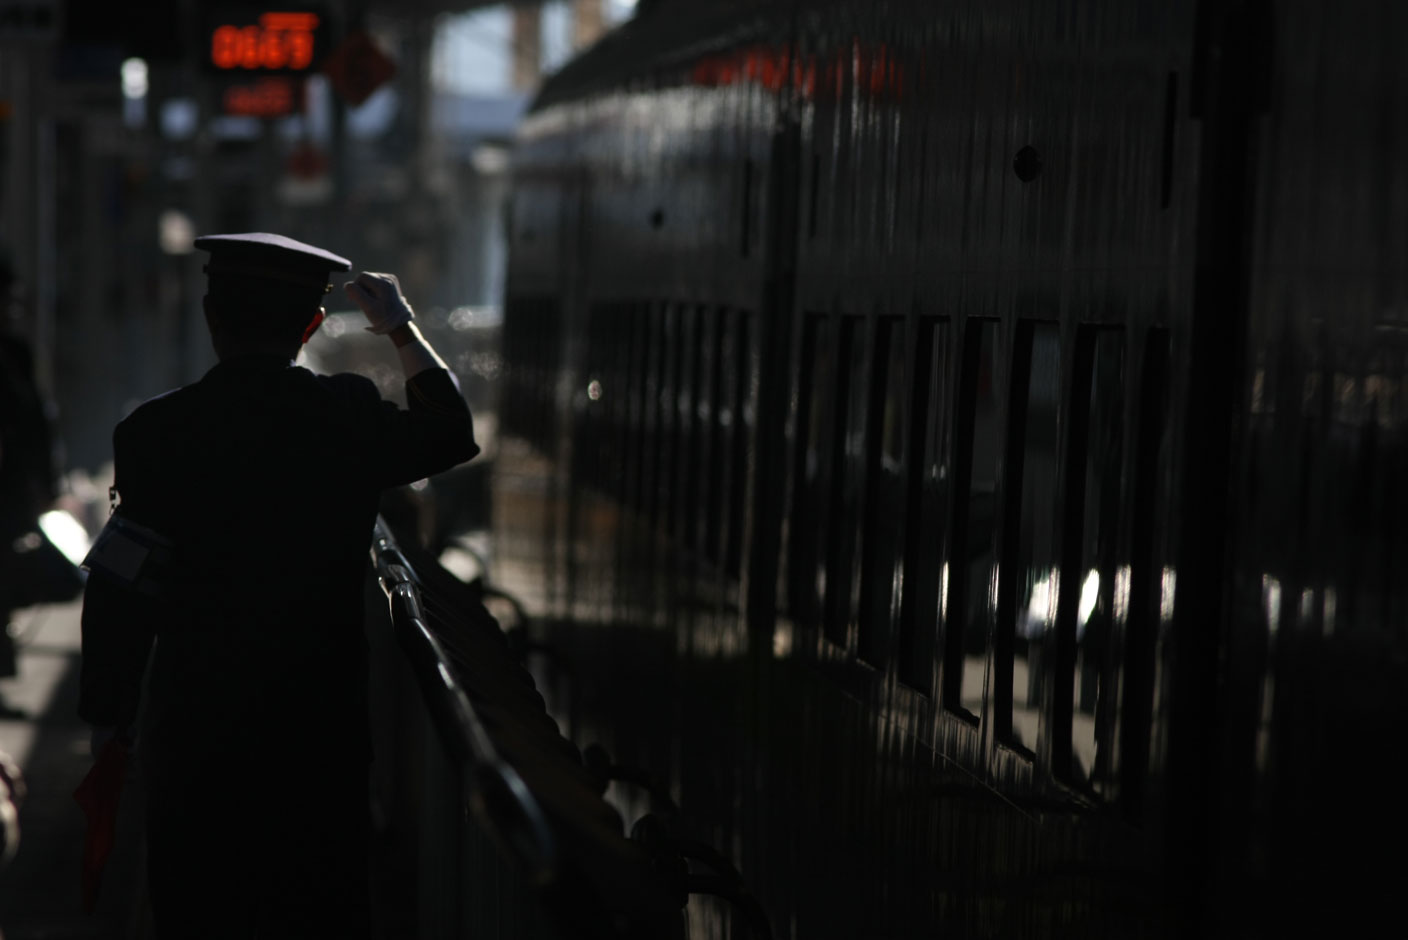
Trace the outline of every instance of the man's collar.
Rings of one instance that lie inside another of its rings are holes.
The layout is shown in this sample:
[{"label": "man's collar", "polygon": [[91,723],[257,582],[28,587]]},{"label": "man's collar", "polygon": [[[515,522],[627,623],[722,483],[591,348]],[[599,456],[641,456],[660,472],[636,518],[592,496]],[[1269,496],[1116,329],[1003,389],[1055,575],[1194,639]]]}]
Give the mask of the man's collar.
[{"label": "man's collar", "polygon": [[282,356],[266,354],[246,354],[226,358],[217,363],[208,374],[231,372],[278,372],[295,366],[295,361]]}]

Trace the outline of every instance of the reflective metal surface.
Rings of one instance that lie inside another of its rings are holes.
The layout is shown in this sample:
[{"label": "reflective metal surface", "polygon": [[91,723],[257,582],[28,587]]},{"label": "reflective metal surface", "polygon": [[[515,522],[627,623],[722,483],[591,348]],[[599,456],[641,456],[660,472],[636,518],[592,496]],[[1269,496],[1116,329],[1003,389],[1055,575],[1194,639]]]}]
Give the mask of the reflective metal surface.
[{"label": "reflective metal surface", "polygon": [[[547,640],[574,672],[555,703],[576,738],[668,779],[686,827],[726,852],[765,905],[777,933],[792,936],[1269,936],[1317,921],[1342,928],[1367,919],[1402,865],[1372,865],[1357,840],[1384,824],[1396,790],[1374,757],[1403,739],[1405,659],[1404,336],[1408,336],[1408,162],[1403,151],[1408,75],[1395,56],[1408,11],[1386,0],[1343,13],[1327,3],[1011,3],[656,4],[547,86],[518,141],[512,218],[505,431],[521,440],[499,468],[499,562],[534,598]],[[727,911],[690,905],[700,936],[730,936]],[[629,820],[644,797],[615,794]]]}]

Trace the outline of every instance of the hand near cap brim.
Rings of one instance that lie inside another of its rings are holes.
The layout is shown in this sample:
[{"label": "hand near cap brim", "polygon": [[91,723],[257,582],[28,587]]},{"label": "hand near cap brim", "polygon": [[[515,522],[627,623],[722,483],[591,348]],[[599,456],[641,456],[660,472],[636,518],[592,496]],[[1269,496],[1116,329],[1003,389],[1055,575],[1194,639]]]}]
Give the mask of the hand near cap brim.
[{"label": "hand near cap brim", "polygon": [[411,321],[413,317],[412,309],[401,292],[397,278],[392,274],[372,272],[361,272],[354,281],[345,282],[343,286],[346,293],[363,311],[370,324],[366,329],[375,334],[384,335]]}]

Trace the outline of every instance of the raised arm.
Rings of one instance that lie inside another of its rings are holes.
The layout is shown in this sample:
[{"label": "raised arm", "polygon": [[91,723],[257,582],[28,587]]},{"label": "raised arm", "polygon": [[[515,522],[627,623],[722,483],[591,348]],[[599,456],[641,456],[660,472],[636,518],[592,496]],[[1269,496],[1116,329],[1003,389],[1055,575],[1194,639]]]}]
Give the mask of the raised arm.
[{"label": "raised arm", "polygon": [[380,481],[384,486],[405,483],[442,471],[471,458],[480,450],[474,442],[472,420],[455,376],[414,324],[412,311],[394,275],[363,271],[355,280],[344,283],[346,293],[362,309],[369,322],[368,331],[391,338],[406,377],[408,412],[384,402],[374,426]]}]

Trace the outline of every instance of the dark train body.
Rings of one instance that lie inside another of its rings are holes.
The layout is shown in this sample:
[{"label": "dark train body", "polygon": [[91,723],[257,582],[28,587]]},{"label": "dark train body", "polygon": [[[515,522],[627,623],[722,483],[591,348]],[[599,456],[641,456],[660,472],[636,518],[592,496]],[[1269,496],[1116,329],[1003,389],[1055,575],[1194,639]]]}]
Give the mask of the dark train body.
[{"label": "dark train body", "polygon": [[[496,472],[496,573],[526,598],[553,658],[544,683],[566,731],[663,780],[681,809],[676,824],[731,856],[781,937],[1276,935],[1291,927],[1353,928],[1391,899],[1405,872],[1391,756],[1404,742],[1408,670],[1405,410],[1408,406],[1408,72],[1399,59],[1408,9],[1395,2],[676,3],[660,0],[548,82],[520,133],[514,167],[502,447]],[[746,935],[724,909],[691,904],[695,935]],[[645,799],[620,790],[629,816]]]}]

